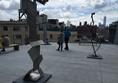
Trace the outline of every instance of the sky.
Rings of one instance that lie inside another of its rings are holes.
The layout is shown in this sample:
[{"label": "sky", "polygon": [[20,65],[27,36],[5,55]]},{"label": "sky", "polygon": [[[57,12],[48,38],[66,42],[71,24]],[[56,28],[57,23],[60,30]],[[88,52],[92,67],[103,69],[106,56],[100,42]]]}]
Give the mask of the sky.
[{"label": "sky", "polygon": [[[69,21],[73,24],[77,26],[79,25],[79,22],[82,22],[83,25],[86,20],[89,25],[91,21],[91,13],[95,12],[95,15],[93,17],[96,25],[98,25],[98,23],[103,23],[103,19],[105,15],[107,17],[106,24],[108,25],[112,23],[113,22],[118,20],[118,0],[50,0],[44,5],[43,5],[37,2],[37,10],[41,13],[39,14],[44,14],[48,15],[48,19],[59,19],[60,22],[63,22],[64,20],[65,24],[68,20]],[[18,20],[18,9],[20,9],[20,0],[0,0],[0,20],[7,20],[11,19]]]}]

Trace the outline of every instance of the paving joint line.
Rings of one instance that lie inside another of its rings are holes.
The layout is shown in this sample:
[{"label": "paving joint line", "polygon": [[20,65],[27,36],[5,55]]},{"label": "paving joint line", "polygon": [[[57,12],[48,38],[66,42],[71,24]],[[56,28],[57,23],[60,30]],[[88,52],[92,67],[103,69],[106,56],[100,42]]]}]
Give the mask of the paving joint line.
[{"label": "paving joint line", "polygon": [[101,83],[103,83],[103,79],[102,68],[101,70],[102,66],[101,68],[101,63],[99,59],[100,72],[101,78]]}]

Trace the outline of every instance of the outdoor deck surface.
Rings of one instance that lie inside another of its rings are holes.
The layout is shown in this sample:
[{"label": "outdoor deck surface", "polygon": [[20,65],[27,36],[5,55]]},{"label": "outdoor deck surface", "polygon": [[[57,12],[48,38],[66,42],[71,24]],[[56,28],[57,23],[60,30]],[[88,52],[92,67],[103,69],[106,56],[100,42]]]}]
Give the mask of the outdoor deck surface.
[{"label": "outdoor deck surface", "polygon": [[[93,53],[92,47],[90,43],[83,43],[80,45],[77,43],[69,43],[69,46],[70,50],[68,51],[65,50],[61,51],[56,51],[58,45],[55,43],[51,43],[51,45],[41,45],[41,53],[43,56],[43,60],[41,64],[41,67],[45,73],[52,74],[52,76],[47,83],[118,83],[118,45],[106,44],[101,45],[100,49],[98,50],[97,54],[101,55],[103,58],[102,60],[96,59],[88,59],[87,56]],[[19,47],[20,49],[19,51],[15,51],[11,48],[7,48],[5,53],[1,53],[0,56],[0,83],[11,83],[18,78],[26,74],[32,67],[32,62],[27,52],[31,47],[30,45],[24,45]]]}]

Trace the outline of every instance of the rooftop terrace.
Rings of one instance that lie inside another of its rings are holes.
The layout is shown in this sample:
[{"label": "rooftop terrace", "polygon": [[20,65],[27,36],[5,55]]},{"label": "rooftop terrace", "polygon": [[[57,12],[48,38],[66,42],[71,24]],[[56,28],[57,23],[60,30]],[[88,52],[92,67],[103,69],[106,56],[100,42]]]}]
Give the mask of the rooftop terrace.
[{"label": "rooftop terrace", "polygon": [[[41,45],[41,54],[42,54],[44,59],[43,60],[41,64],[41,67],[45,73],[47,73],[52,74],[52,78],[46,83],[118,83],[118,45],[105,44],[101,45],[101,46],[97,54],[101,55],[103,58],[102,60],[96,59],[88,59],[87,56],[93,53],[92,47],[90,43],[83,43],[80,45],[77,43],[69,43],[69,47],[70,49],[69,51],[63,50],[62,52],[60,51],[56,51],[57,47],[57,44],[55,43],[51,43],[51,45]],[[7,48],[5,53],[1,53],[0,56],[0,83],[11,83],[15,80],[23,75],[25,75],[32,67],[32,62],[27,52],[31,47],[30,45],[22,45],[24,46],[20,46],[20,50],[19,51],[15,51],[11,48]]]}]

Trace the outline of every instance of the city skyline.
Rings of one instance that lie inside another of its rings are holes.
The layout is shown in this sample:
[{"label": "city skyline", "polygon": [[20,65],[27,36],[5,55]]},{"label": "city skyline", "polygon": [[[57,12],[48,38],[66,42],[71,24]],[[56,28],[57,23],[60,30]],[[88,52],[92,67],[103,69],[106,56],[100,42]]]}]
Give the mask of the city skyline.
[{"label": "city skyline", "polygon": [[[104,16],[108,17],[107,18],[106,23],[106,25],[108,25],[112,22],[118,20],[118,0],[83,0],[79,1],[81,0],[76,0],[76,3],[75,0],[50,0],[44,5],[43,5],[39,3],[37,3],[37,9],[41,14],[45,14],[49,16],[47,17],[50,19],[59,19],[60,22],[64,21],[65,23],[69,20],[72,24],[77,25],[79,25],[79,22],[82,22],[83,25],[85,20],[86,21],[90,24],[91,20],[91,13],[95,12],[94,19],[96,25],[98,25],[98,23],[103,22]],[[20,0],[0,0],[0,20],[7,20],[11,19],[18,20],[18,10],[20,7]]]}]

